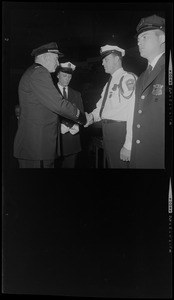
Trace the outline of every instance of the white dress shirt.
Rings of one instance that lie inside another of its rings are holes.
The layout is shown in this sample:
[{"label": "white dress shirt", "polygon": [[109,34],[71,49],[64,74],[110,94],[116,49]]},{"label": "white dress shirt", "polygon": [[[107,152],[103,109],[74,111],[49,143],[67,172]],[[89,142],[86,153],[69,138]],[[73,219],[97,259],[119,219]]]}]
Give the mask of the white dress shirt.
[{"label": "white dress shirt", "polygon": [[[133,115],[135,100],[135,85],[137,77],[131,73],[126,72],[122,67],[113,73],[112,76],[111,82],[109,87],[108,94],[102,114],[101,119],[99,115],[105,91],[107,84],[105,85],[101,95],[101,99],[97,102],[96,107],[92,112],[95,122],[99,121],[102,119],[106,119],[118,121],[127,121],[127,132],[124,147],[130,150],[132,142],[132,129]],[[128,83],[132,82],[132,89],[130,84]],[[122,84],[121,82],[122,78]],[[120,82],[120,86],[119,85]]]},{"label": "white dress shirt", "polygon": [[68,86],[64,87],[58,83],[58,86],[63,96],[63,88],[65,88],[66,94],[68,99]]}]

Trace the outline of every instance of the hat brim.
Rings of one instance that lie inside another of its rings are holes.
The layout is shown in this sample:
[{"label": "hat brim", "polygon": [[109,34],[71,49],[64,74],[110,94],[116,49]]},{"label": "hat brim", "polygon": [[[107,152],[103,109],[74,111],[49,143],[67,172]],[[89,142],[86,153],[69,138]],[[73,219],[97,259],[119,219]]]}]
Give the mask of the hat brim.
[{"label": "hat brim", "polygon": [[31,56],[35,56],[34,57],[47,53],[56,54],[60,57],[64,57],[64,54],[60,52],[56,49],[43,49],[38,51],[34,49],[31,54]]},{"label": "hat brim", "polygon": [[117,54],[118,56],[122,57],[122,53],[119,51],[113,50],[110,50],[106,51],[102,53],[101,54],[101,59],[103,59],[107,56],[113,53]]},{"label": "hat brim", "polygon": [[153,30],[160,30],[164,32],[165,32],[165,28],[163,27],[152,26],[154,27],[150,26],[152,27],[147,26],[141,29],[136,33],[134,37],[137,38],[138,36],[139,35],[144,32],[150,31]]},{"label": "hat brim", "polygon": [[72,68],[66,68],[58,67],[58,72],[60,72],[60,71],[64,73],[72,74],[73,72]]}]

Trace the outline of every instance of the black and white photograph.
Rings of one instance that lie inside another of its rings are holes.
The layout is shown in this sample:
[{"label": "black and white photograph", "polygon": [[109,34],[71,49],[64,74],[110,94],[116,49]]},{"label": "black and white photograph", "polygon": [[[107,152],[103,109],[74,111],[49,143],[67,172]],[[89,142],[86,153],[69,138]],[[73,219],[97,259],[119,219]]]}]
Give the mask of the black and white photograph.
[{"label": "black and white photograph", "polygon": [[173,207],[173,66],[173,2],[18,2],[2,1],[2,272],[2,295],[53,296],[76,297],[169,299],[173,298],[172,283],[172,267],[173,241],[172,237]]}]

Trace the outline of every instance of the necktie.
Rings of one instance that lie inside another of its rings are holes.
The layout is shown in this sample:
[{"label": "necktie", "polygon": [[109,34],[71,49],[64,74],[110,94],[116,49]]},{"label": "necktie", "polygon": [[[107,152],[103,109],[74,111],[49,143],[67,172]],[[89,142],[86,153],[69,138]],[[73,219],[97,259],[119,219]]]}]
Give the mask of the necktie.
[{"label": "necktie", "polygon": [[67,88],[63,87],[63,95],[64,99],[67,99],[67,96],[66,89]]},{"label": "necktie", "polygon": [[105,92],[102,103],[101,108],[99,113],[100,119],[104,108],[107,97],[110,84],[112,77],[111,75],[110,78],[107,84]]}]

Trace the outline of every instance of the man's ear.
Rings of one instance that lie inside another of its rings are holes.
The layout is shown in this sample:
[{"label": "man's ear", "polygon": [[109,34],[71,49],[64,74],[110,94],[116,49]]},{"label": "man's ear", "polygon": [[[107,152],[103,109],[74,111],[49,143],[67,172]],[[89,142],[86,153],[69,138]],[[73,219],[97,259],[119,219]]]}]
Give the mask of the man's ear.
[{"label": "man's ear", "polygon": [[161,44],[164,44],[165,42],[165,34],[161,34],[159,37]]}]

